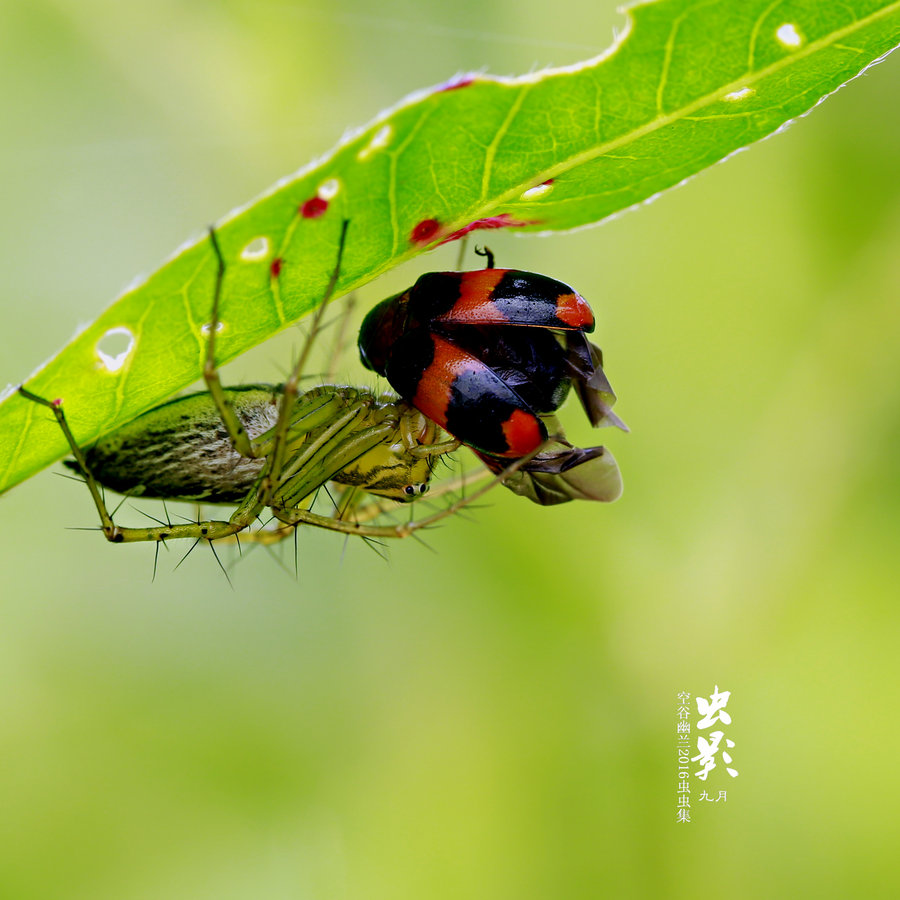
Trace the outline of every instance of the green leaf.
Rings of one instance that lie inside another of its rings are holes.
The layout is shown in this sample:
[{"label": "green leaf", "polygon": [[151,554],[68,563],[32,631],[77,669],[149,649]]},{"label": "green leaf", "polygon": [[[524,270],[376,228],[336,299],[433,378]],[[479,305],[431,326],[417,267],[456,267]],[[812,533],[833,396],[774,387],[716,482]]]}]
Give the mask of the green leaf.
[{"label": "green leaf", "polygon": [[[661,0],[632,8],[628,30],[606,54],[580,65],[506,80],[473,74],[407,99],[323,158],[216,225],[227,263],[217,359],[224,363],[311,311],[320,301],[336,259],[341,220],[351,221],[337,293],[345,293],[416,254],[478,226],[557,231],[593,223],[648,199],[791,121],[900,43],[900,1],[860,0],[842,4],[809,0]],[[47,398],[62,398],[78,441],[87,443],[151,407],[200,377],[216,266],[207,236],[203,236],[182,248],[155,273],[127,292],[27,382],[30,389]],[[66,453],[65,441],[45,410],[11,393],[0,406],[0,492]]]}]

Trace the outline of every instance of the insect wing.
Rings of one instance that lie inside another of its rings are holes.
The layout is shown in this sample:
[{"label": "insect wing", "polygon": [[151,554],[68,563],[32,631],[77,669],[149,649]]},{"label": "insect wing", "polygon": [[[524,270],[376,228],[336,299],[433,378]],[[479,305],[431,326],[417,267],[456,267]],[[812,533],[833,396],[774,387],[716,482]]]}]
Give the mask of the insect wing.
[{"label": "insect wing", "polygon": [[[623,489],[621,474],[613,456],[605,447],[581,448],[556,445],[556,449],[545,451],[508,476],[503,483],[509,490],[542,506],[556,505],[578,499],[611,503],[620,497]],[[478,453],[490,470],[499,474],[505,468],[504,460]]]},{"label": "insect wing", "polygon": [[494,455],[513,458],[524,456],[538,447],[547,437],[546,427],[527,405],[491,368],[463,349],[424,328],[413,328],[395,344],[387,369],[387,377],[393,388],[423,413],[467,445]]},{"label": "insect wing", "polygon": [[568,285],[540,274],[506,269],[485,269],[466,272],[447,272],[429,273],[420,277],[409,293],[408,315],[418,324],[439,323],[444,326],[463,325],[514,325],[569,330],[593,331],[594,317],[588,303]]},{"label": "insect wing", "polygon": [[510,389],[514,391],[531,410],[539,414],[552,412],[558,409],[568,394],[572,379],[562,332],[535,328],[458,326],[453,329],[451,339],[454,345],[469,353],[494,371]]},{"label": "insect wing", "polygon": [[629,427],[610,409],[616,401],[616,396],[602,368],[603,359],[601,350],[589,341],[580,333],[566,333],[566,362],[572,374],[572,379],[576,392],[589,420],[594,427],[613,426],[627,432]]},{"label": "insect wing", "polygon": [[542,505],[553,505],[578,499],[605,502],[612,502],[620,497],[623,489],[621,475],[617,464],[611,453],[603,447],[582,449],[572,448],[576,458],[570,458],[567,465],[558,472],[533,470],[515,473],[511,482],[519,474],[518,482],[506,485],[512,490]]}]

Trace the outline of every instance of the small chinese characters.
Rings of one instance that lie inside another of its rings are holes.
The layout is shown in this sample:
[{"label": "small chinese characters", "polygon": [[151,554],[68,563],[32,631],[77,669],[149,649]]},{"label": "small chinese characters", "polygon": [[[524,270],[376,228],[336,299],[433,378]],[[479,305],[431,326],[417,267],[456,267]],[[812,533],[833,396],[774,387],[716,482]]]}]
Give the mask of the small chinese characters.
[{"label": "small chinese characters", "polygon": [[677,694],[678,704],[676,710],[676,746],[678,773],[677,784],[676,822],[690,823],[691,819],[690,758],[690,739],[691,731],[689,702],[691,697],[689,693],[682,691]]}]

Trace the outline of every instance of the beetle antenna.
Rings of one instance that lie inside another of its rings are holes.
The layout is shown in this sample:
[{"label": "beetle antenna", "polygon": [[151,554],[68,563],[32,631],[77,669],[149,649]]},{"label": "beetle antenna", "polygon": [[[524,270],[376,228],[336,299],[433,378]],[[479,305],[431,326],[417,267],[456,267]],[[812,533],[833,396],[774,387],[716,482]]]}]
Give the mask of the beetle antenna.
[{"label": "beetle antenna", "polygon": [[476,246],[474,250],[475,254],[479,256],[487,258],[487,264],[486,268],[490,269],[494,269],[494,253],[487,247],[480,247]]}]

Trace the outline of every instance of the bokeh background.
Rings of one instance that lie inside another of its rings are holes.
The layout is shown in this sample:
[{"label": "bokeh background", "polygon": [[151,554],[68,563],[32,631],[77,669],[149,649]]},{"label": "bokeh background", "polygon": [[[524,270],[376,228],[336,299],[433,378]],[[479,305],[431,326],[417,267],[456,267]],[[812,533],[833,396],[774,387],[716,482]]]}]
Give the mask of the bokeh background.
[{"label": "bokeh background", "polygon": [[[65,528],[95,524],[85,489],[46,471],[0,499],[0,893],[3,898],[367,898],[697,897],[897,897],[896,865],[898,628],[900,588],[900,118],[900,57],[877,66],[794,126],[640,209],[592,230],[546,238],[489,237],[500,264],[543,271],[573,284],[594,304],[610,376],[632,434],[603,434],[622,466],[627,490],[619,503],[541,509],[500,490],[473,516],[390,549],[390,560],[330,533],[303,534],[298,577],[262,549],[232,567],[232,591],[208,552],[165,554],[152,584],[153,547],[110,547],[97,535]],[[357,2],[5,0],[0,13],[0,247],[0,383],[21,381],[138,273],[150,270],[184,239],[312,158],[408,92],[471,69],[510,75],[599,53],[624,21],[611,1]],[[737,780],[713,772],[709,786],[729,790],[726,804],[693,803],[693,822],[676,825],[675,694],[707,694],[729,689]],[[276,380],[300,339],[293,329],[229,367],[228,380]],[[365,288],[363,309],[430,269],[453,267],[456,248],[445,248]],[[570,432],[584,443],[593,437],[570,408]],[[351,358],[346,379],[372,382]]]}]

